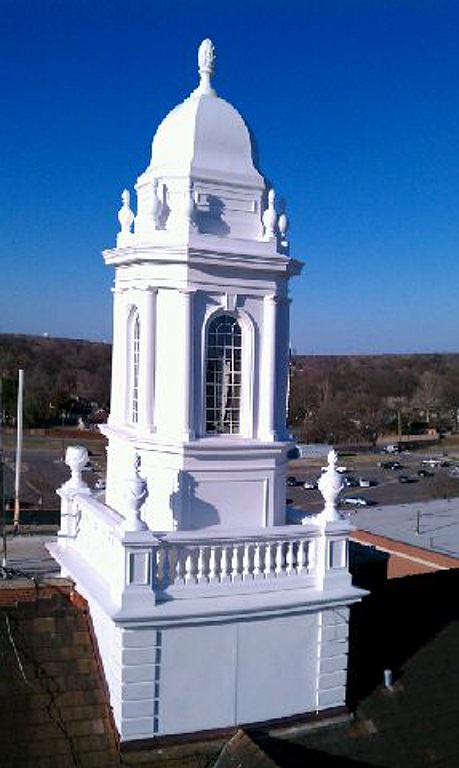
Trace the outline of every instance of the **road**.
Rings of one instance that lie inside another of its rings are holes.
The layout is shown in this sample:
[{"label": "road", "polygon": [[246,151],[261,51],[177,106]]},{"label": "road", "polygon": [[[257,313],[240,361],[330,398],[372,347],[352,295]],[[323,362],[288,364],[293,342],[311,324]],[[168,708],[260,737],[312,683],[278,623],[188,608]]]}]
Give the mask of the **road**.
[{"label": "road", "polygon": [[[20,491],[20,523],[26,525],[59,525],[59,516],[60,500],[55,491],[70,478],[70,470],[62,459],[62,441],[57,441],[52,448],[26,448],[23,452]],[[10,451],[4,451],[4,494],[6,514],[6,521],[11,521],[13,513],[14,498],[15,468],[14,453]],[[95,470],[85,471],[85,481],[92,487],[97,480],[98,474]],[[101,466],[102,474],[105,469]]]}]

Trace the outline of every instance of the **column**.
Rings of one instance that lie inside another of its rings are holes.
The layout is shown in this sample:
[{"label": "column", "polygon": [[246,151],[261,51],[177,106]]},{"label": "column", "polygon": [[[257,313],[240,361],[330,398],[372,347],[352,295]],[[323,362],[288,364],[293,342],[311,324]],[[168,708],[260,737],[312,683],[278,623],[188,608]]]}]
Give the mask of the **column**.
[{"label": "column", "polygon": [[195,434],[193,412],[193,361],[194,354],[193,345],[193,326],[194,322],[193,311],[193,292],[184,290],[180,292],[182,299],[183,355],[183,380],[184,384],[183,395],[183,440],[187,442],[194,439]]},{"label": "column", "polygon": [[260,438],[273,441],[277,439],[275,419],[276,375],[276,343],[277,321],[277,308],[278,298],[274,295],[264,297],[263,326],[263,374],[260,381],[262,410],[261,419],[262,435],[261,433]]},{"label": "column", "polygon": [[288,440],[287,420],[289,385],[289,349],[290,345],[289,318],[290,313],[289,309],[291,301],[288,297],[283,297],[278,299],[277,335],[278,341],[276,367],[277,389],[277,394],[275,402],[275,415],[274,420],[275,430],[279,439]]},{"label": "column", "polygon": [[[126,418],[126,401],[127,395],[126,391],[127,381],[126,373],[127,353],[127,312],[126,295],[123,290],[115,286],[112,290],[113,294],[113,347],[112,360],[111,391],[110,422],[120,423],[124,423]],[[124,382],[121,387],[120,382]]]},{"label": "column", "polygon": [[155,432],[154,419],[155,391],[156,363],[156,310],[157,288],[148,288],[143,292],[142,301],[140,346],[140,386],[141,398],[140,409],[141,423],[144,428],[151,432]]}]

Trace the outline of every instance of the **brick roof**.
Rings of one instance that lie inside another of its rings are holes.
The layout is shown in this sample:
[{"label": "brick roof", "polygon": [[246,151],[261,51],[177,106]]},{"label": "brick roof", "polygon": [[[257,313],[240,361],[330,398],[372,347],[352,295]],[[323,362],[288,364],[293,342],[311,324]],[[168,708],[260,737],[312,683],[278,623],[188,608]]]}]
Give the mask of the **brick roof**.
[{"label": "brick roof", "polygon": [[35,587],[21,581],[5,582],[0,590],[0,701],[1,711],[0,724],[1,768],[60,766],[58,768],[93,766],[107,768],[118,764],[117,744],[101,676],[89,628],[87,613],[71,603],[72,590],[67,581],[57,581],[48,585]]}]

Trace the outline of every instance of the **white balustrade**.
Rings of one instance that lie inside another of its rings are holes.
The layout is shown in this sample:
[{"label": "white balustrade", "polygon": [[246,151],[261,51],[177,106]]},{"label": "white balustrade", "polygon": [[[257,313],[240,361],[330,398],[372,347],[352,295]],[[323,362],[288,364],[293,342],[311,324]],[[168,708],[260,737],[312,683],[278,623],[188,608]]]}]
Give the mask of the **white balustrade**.
[{"label": "white balustrade", "polygon": [[153,590],[160,595],[163,591],[175,595],[180,592],[204,589],[219,591],[226,586],[237,593],[238,587],[256,589],[283,579],[312,577],[312,550],[317,537],[306,533],[302,527],[302,535],[292,535],[286,532],[282,537],[272,535],[232,539],[224,537],[207,538],[194,535],[189,536],[184,532],[163,535],[156,546],[155,560],[156,564],[153,580]]},{"label": "white balustrade", "polygon": [[108,517],[106,513],[106,508],[91,496],[80,495],[74,499],[74,505],[78,520],[76,528],[77,535],[74,540],[73,548],[90,562],[102,562],[106,564],[108,571],[116,567],[115,541],[116,537],[114,533],[122,518],[114,512]]}]

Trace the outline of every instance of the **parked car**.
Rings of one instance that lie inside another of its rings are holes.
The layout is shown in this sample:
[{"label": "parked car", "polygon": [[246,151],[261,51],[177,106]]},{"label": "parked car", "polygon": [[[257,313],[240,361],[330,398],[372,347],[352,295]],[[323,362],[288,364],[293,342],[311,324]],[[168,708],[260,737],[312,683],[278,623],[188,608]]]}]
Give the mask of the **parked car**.
[{"label": "parked car", "polygon": [[368,488],[371,486],[371,482],[369,479],[365,478],[360,478],[358,483],[360,487],[364,488]]},{"label": "parked car", "polygon": [[292,487],[296,486],[298,484],[295,476],[288,476],[287,479],[287,486]]},{"label": "parked car", "polygon": [[349,496],[342,499],[341,503],[348,505],[363,506],[368,506],[371,502],[365,498],[360,496]]},{"label": "parked car", "polygon": [[[343,474],[347,472],[352,471],[353,467],[348,467],[344,465],[338,465],[337,467],[336,465],[336,470],[338,473]],[[328,466],[324,466],[320,468],[323,473],[324,472],[328,470]]]},{"label": "parked car", "polygon": [[400,483],[404,484],[417,482],[417,478],[408,476],[401,474],[403,475],[399,475],[398,479]]},{"label": "parked car", "polygon": [[303,488],[307,490],[311,490],[316,489],[318,488],[318,484],[317,481],[313,480],[308,480],[303,483]]},{"label": "parked car", "polygon": [[434,473],[426,469],[420,469],[419,471],[418,469],[417,475],[422,478],[431,477],[435,476],[434,475]]},{"label": "parked car", "polygon": [[393,470],[399,470],[403,468],[401,463],[397,461],[389,461],[381,464],[382,469]]},{"label": "parked car", "polygon": [[351,476],[345,476],[343,479],[344,486],[347,487],[358,487],[359,483],[357,479]]},{"label": "parked car", "polygon": [[94,487],[97,490],[105,490],[106,486],[106,482],[105,479],[101,478],[100,478],[96,480]]},{"label": "parked car", "polygon": [[441,459],[431,457],[433,458],[429,458],[422,461],[422,465],[427,467],[434,468],[440,466],[442,461]]}]

